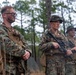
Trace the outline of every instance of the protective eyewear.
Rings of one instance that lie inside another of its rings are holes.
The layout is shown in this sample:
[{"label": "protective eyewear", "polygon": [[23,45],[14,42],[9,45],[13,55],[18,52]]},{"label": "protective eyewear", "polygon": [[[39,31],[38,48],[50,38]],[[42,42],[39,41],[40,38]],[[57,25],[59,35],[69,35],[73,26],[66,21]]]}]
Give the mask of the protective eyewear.
[{"label": "protective eyewear", "polygon": [[4,13],[6,14],[10,14],[16,16],[18,15],[15,13]]}]

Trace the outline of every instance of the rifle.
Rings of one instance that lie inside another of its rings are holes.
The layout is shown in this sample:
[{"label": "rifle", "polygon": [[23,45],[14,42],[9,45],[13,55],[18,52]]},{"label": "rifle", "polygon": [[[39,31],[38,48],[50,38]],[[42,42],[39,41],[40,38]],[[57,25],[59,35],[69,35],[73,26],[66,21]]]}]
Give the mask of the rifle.
[{"label": "rifle", "polygon": [[[65,46],[64,42],[60,41],[59,41],[54,37],[52,33],[48,32],[47,32],[46,36],[47,35],[51,38],[52,38],[60,45],[59,50],[60,52],[64,53],[64,56],[65,58],[68,57],[72,60],[73,60],[71,55],[67,56],[69,55],[66,55],[67,50],[63,47]],[[75,53],[76,51],[74,50],[72,50],[72,53]]]},{"label": "rifle", "polygon": [[69,41],[69,45],[71,48],[75,47],[75,45],[72,41],[68,40]]}]

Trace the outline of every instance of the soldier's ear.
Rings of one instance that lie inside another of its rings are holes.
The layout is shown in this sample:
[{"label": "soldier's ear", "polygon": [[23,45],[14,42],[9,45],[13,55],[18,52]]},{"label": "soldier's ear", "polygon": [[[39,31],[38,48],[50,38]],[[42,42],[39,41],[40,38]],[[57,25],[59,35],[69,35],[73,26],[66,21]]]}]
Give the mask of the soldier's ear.
[{"label": "soldier's ear", "polygon": [[2,15],[5,19],[6,15],[4,12]]}]

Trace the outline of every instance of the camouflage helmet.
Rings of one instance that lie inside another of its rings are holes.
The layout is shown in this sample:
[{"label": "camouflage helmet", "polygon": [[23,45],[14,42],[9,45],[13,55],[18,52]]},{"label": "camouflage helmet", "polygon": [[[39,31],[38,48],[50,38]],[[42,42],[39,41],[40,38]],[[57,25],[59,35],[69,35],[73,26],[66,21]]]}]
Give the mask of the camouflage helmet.
[{"label": "camouflage helmet", "polygon": [[67,33],[73,29],[76,31],[76,27],[75,29],[74,26],[68,26],[67,29],[66,33]]},{"label": "camouflage helmet", "polygon": [[52,15],[50,19],[50,22],[54,22],[59,21],[61,24],[63,22],[62,18],[56,15]]}]

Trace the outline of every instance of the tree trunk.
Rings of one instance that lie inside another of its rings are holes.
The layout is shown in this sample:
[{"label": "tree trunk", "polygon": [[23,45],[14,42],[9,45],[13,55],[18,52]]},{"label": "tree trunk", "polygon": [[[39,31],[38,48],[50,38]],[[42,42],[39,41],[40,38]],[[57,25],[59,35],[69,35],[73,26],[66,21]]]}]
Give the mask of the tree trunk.
[{"label": "tree trunk", "polygon": [[47,21],[48,19],[47,25],[51,24],[50,23],[51,11],[52,1],[50,0],[45,0],[46,9]]}]

